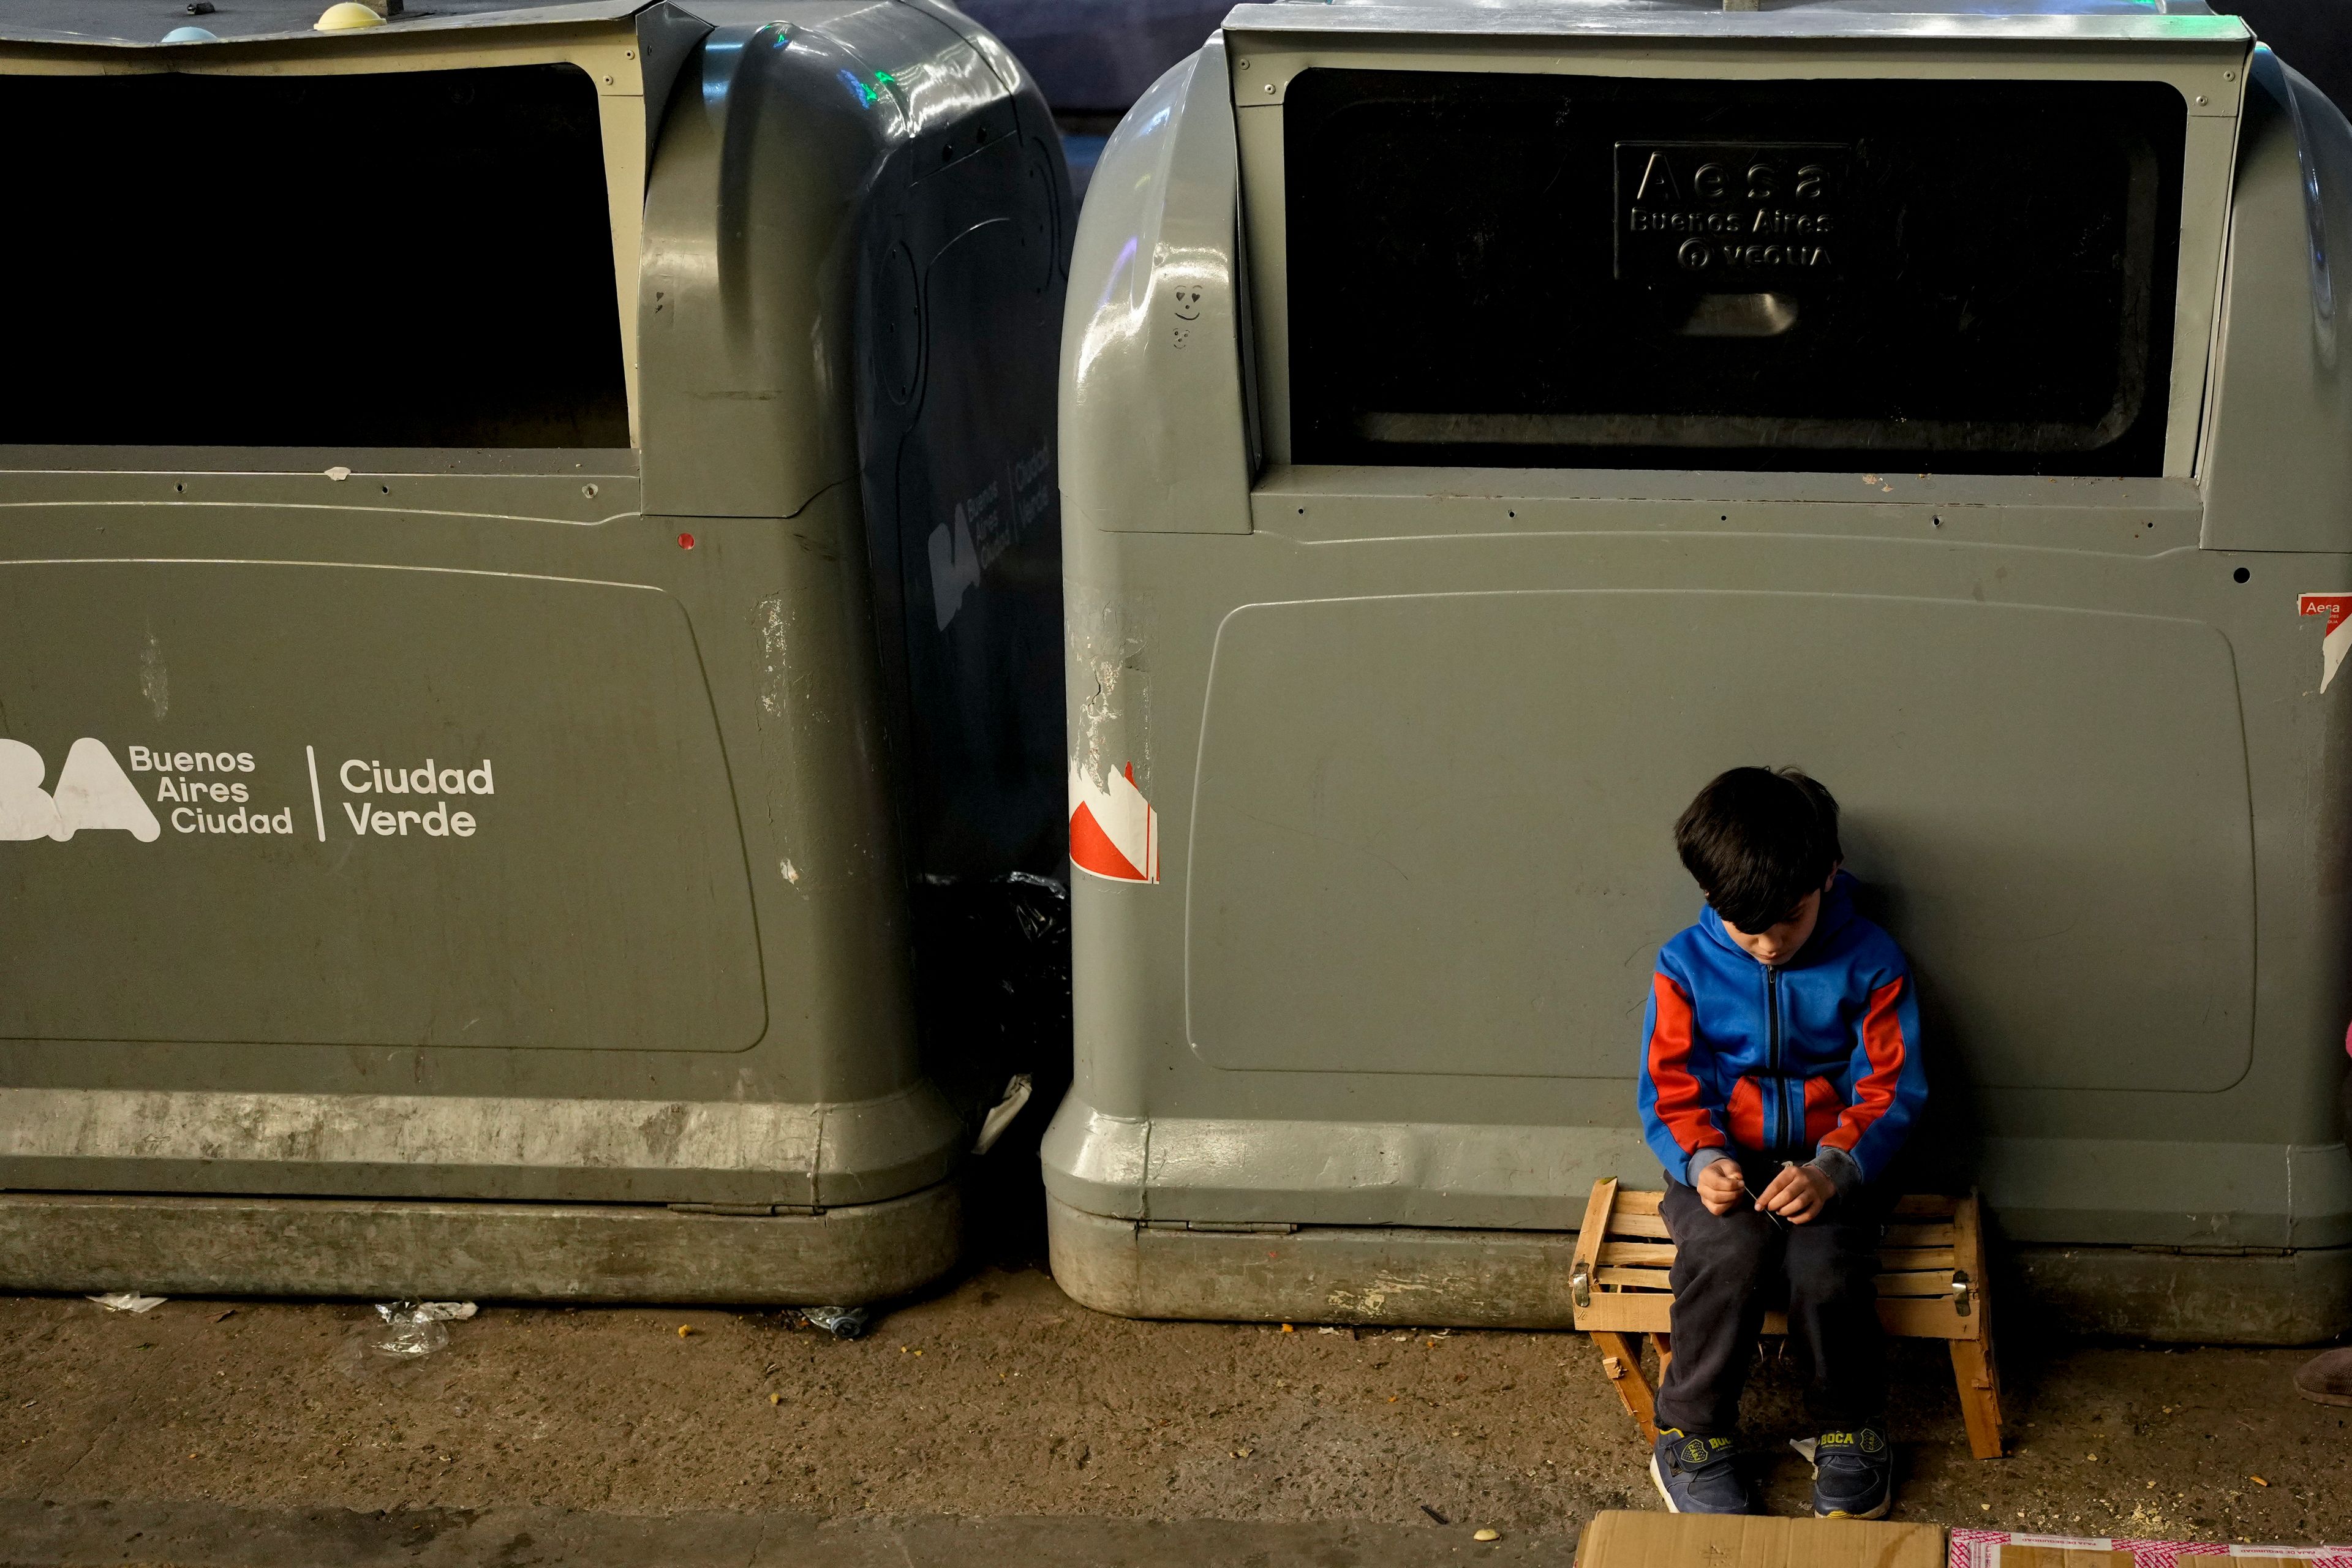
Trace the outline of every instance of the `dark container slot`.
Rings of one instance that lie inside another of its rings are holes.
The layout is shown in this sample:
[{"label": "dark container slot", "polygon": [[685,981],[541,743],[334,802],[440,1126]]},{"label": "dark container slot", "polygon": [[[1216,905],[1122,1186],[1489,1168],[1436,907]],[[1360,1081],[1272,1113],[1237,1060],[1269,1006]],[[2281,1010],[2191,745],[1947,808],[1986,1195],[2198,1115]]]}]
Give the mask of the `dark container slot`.
[{"label": "dark container slot", "polygon": [[2186,105],[2176,89],[2156,83],[1922,81],[1678,81],[1501,74],[1312,69],[1292,82],[1285,101],[1293,449],[1298,462],[1767,469],[1869,467],[1958,471],[2149,475],[2160,472],[2168,401]]},{"label": "dark container slot", "polygon": [[304,78],[156,74],[9,78],[0,96],[0,139],[23,151],[9,174],[15,239],[0,250],[0,297],[15,302],[0,388],[0,444],[622,448],[630,441],[604,164],[594,84],[576,67],[551,65]]}]

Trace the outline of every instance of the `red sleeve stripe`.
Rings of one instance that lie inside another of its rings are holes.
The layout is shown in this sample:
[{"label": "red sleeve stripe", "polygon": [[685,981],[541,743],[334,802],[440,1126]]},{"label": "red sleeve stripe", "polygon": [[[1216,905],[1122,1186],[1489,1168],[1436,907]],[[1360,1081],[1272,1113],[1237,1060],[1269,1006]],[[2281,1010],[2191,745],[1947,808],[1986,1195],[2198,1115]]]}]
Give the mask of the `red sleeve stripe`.
[{"label": "red sleeve stripe", "polygon": [[1838,1126],[1820,1142],[1849,1152],[1894,1103],[1907,1052],[1897,1008],[1906,981],[1899,976],[1873,993],[1862,1026],[1863,1043],[1872,1070],[1856,1084],[1853,1103],[1840,1117]]},{"label": "red sleeve stripe", "polygon": [[1690,1001],[1674,982],[1664,973],[1654,973],[1654,1025],[1650,1044],[1648,1062],[1658,1119],[1686,1154],[1706,1148],[1726,1146],[1726,1141],[1706,1106],[1703,1087],[1689,1069],[1693,1037],[1693,1015]]}]

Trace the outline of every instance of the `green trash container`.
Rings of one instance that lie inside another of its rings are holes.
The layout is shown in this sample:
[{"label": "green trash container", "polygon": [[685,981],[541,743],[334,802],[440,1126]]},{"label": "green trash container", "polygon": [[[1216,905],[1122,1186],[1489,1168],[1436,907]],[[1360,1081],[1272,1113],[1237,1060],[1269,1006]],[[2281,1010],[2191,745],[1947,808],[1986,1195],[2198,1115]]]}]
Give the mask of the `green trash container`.
[{"label": "green trash container", "polygon": [[1738,763],[1801,764],[1844,803],[1850,864],[1916,966],[1935,1103],[1914,1179],[1981,1191],[2031,1293],[2077,1322],[2143,1335],[2292,1342],[2352,1328],[2352,1166],[2334,1110],[2345,1036],[2352,621],[2352,350],[2334,266],[2352,250],[2352,130],[2234,20],[2201,5],[1247,5],[1135,107],[1104,153],[1078,236],[1063,364],[1076,1079],[1044,1148],[1056,1279],[1082,1302],[1139,1316],[1565,1325],[1569,1248],[1596,1178],[1661,1184],[1638,1133],[1633,1078],[1651,959],[1700,904],[1670,845],[1674,817],[1708,777]]},{"label": "green trash container", "polygon": [[1054,351],[1067,268],[1067,177],[1044,102],[1004,50],[950,6],[928,4],[452,5],[323,32],[312,4],[226,6],[173,43],[92,33],[131,19],[58,1],[0,21],[0,121],[17,154],[0,296],[16,301],[0,427],[0,1284],[8,1288],[860,1304],[920,1285],[953,1264],[972,1117],[953,998],[919,1002],[913,892],[1053,871],[1062,853]]}]

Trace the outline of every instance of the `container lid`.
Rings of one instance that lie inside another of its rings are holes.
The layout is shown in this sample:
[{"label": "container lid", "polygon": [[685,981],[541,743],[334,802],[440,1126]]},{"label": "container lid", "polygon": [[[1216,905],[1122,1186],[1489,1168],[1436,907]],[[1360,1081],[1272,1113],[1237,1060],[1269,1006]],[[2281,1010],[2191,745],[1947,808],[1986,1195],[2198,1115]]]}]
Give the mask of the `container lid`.
[{"label": "container lid", "polygon": [[[243,0],[202,13],[190,13],[184,5],[158,5],[152,0],[14,0],[0,11],[0,40],[106,47],[162,47],[164,34],[177,26],[198,25],[221,43],[300,38],[331,48],[338,35],[312,30],[329,0]],[[645,8],[650,0],[561,0],[542,5],[509,0],[432,0],[431,14],[413,13],[390,19],[390,33],[606,22],[627,17]],[[174,50],[212,48],[212,42],[170,44]],[[374,37],[388,33],[367,28]]]},{"label": "container lid", "polygon": [[1461,36],[1598,38],[1626,37],[1703,42],[1727,39],[2063,43],[2251,43],[2253,34],[2238,17],[2214,15],[2203,0],[1761,0],[1758,10],[1728,10],[1705,0],[1307,0],[1239,5],[1225,17],[1225,30],[1257,35],[1340,36]]}]

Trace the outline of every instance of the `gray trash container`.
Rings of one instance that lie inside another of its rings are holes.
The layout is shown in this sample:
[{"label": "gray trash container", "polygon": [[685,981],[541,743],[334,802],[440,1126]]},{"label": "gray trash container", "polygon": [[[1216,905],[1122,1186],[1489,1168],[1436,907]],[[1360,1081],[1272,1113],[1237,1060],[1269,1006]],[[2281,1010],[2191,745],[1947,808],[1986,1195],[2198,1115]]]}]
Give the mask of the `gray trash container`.
[{"label": "gray trash container", "polygon": [[0,415],[0,1287],[857,1303],[917,1286],[953,1263],[971,1115],[940,1088],[960,1075],[957,998],[925,1016],[911,892],[1056,868],[1063,830],[1053,355],[1066,276],[1067,182],[1045,105],[1006,53],[955,10],[929,4],[438,5],[373,26],[314,32],[320,4],[223,6],[191,42],[156,43],[142,15],[58,3],[14,6],[0,29],[0,101],[17,209],[0,291],[19,305]]},{"label": "gray trash container", "polygon": [[1125,1314],[1530,1325],[1567,1321],[1566,1252],[1596,1177],[1660,1184],[1638,1135],[1633,1076],[1650,962],[1700,902],[1671,848],[1672,820],[1706,778],[1736,763],[1801,763],[1845,803],[1850,862],[1916,965],[1936,1102],[1915,1180],[1980,1187],[2031,1286],[2080,1321],[2144,1334],[2294,1341],[2352,1328],[2352,1167],[2332,1110],[2344,1063],[2352,620],[2352,354],[2336,263],[2352,249],[2352,131],[2324,98],[2201,5],[1249,5],[1134,107],[1107,151],[1078,237],[1063,365],[1076,1080],[1045,1143],[1055,1276],[1078,1300]]}]

